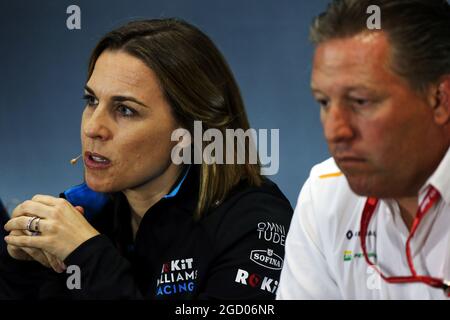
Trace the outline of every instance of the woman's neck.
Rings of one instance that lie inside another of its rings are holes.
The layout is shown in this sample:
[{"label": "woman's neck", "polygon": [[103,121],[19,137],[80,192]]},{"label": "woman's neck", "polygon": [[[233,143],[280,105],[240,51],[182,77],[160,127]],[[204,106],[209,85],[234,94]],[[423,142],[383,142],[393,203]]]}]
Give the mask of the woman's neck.
[{"label": "woman's neck", "polygon": [[141,186],[125,190],[123,192],[126,197],[131,209],[132,215],[140,221],[147,211],[170,191],[171,188],[178,178],[182,171],[182,167],[171,164],[163,174]]}]

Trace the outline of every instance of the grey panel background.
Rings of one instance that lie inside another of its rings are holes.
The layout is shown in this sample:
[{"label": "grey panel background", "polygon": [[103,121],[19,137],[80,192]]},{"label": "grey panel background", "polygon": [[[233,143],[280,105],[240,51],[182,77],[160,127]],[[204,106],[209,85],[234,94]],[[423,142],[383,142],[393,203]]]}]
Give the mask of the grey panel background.
[{"label": "grey panel background", "polygon": [[[328,153],[321,131],[318,108],[311,96],[309,87],[312,47],[308,41],[308,26],[313,17],[324,9],[328,1],[298,0],[283,1],[267,0],[241,0],[213,1],[209,0],[85,1],[46,1],[2,0],[0,4],[1,73],[0,84],[0,197],[10,211],[18,203],[31,197],[36,193],[56,195],[65,189],[82,181],[82,165],[71,166],[68,160],[80,153],[79,129],[83,103],[81,98],[85,81],[88,57],[95,44],[104,33],[130,20],[140,18],[178,17],[196,25],[211,37],[226,57],[240,86],[253,128],[280,128],[280,168],[278,174],[273,177],[294,206],[301,187],[312,165],[327,158]],[[66,7],[76,3],[81,9],[81,30],[67,30],[66,25]]]}]

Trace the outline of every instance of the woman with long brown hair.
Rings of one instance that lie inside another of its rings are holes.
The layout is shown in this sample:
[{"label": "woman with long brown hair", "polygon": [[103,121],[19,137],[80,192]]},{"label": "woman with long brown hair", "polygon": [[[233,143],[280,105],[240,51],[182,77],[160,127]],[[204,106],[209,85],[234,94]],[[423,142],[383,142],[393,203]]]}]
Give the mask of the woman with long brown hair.
[{"label": "woman with long brown hair", "polygon": [[[71,299],[168,298],[182,299],[203,298],[274,298],[284,254],[284,238],[288,228],[292,212],[290,204],[275,184],[261,175],[259,162],[241,161],[225,164],[218,161],[198,164],[174,163],[172,156],[181,141],[172,141],[173,133],[180,128],[194,135],[194,121],[201,121],[203,131],[214,128],[225,135],[226,129],[250,129],[238,87],[224,58],[206,35],[188,23],[173,18],[132,22],[109,33],[98,43],[90,59],[85,94],[86,104],[81,123],[82,154],[85,172],[85,183],[65,191],[60,198],[40,194],[19,205],[13,212],[11,220],[6,224],[8,251],[0,259],[0,295],[9,298],[67,298]],[[246,159],[250,159],[253,144],[247,139],[244,143]],[[188,140],[183,142],[194,155],[196,149]],[[225,146],[215,155],[229,151]],[[201,150],[209,141],[203,141]]]}]

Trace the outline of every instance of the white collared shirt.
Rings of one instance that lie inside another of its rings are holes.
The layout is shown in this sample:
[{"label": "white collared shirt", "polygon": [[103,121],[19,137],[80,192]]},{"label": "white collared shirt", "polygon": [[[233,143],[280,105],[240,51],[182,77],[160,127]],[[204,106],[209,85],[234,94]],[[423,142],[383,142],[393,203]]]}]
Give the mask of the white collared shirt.
[{"label": "white collared shirt", "polygon": [[[367,198],[359,196],[352,192],[344,175],[340,172],[332,158],[313,167],[310,176],[301,190],[286,242],[285,260],[276,299],[445,299],[444,291],[421,283],[393,284],[385,282],[366,262],[362,253],[359,236],[360,223],[363,209]],[[414,265],[418,274],[450,280],[450,148],[438,167],[419,192],[419,203],[423,200],[430,185],[434,186],[442,196],[439,202],[431,208],[420,224],[411,242],[411,247]],[[393,200],[380,200],[369,225],[367,237],[367,249],[369,256],[375,257],[378,265],[386,276],[404,276],[411,275],[406,256],[405,247],[409,232],[401,216],[398,204]]]}]

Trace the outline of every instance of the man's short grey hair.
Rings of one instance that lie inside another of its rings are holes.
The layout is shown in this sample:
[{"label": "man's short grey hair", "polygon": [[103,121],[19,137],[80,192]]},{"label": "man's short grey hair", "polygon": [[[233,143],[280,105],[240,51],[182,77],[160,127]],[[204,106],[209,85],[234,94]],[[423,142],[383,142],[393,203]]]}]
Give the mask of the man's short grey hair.
[{"label": "man's short grey hair", "polygon": [[385,31],[391,46],[391,66],[394,72],[405,78],[415,90],[425,91],[431,84],[436,84],[444,76],[450,74],[450,6],[447,0],[333,0],[328,6],[327,10],[315,18],[310,28],[310,39],[316,46],[328,40],[350,37],[363,32],[380,32],[380,30],[368,30],[367,21],[370,16],[366,11],[369,6],[376,5],[381,9],[381,31]]}]

